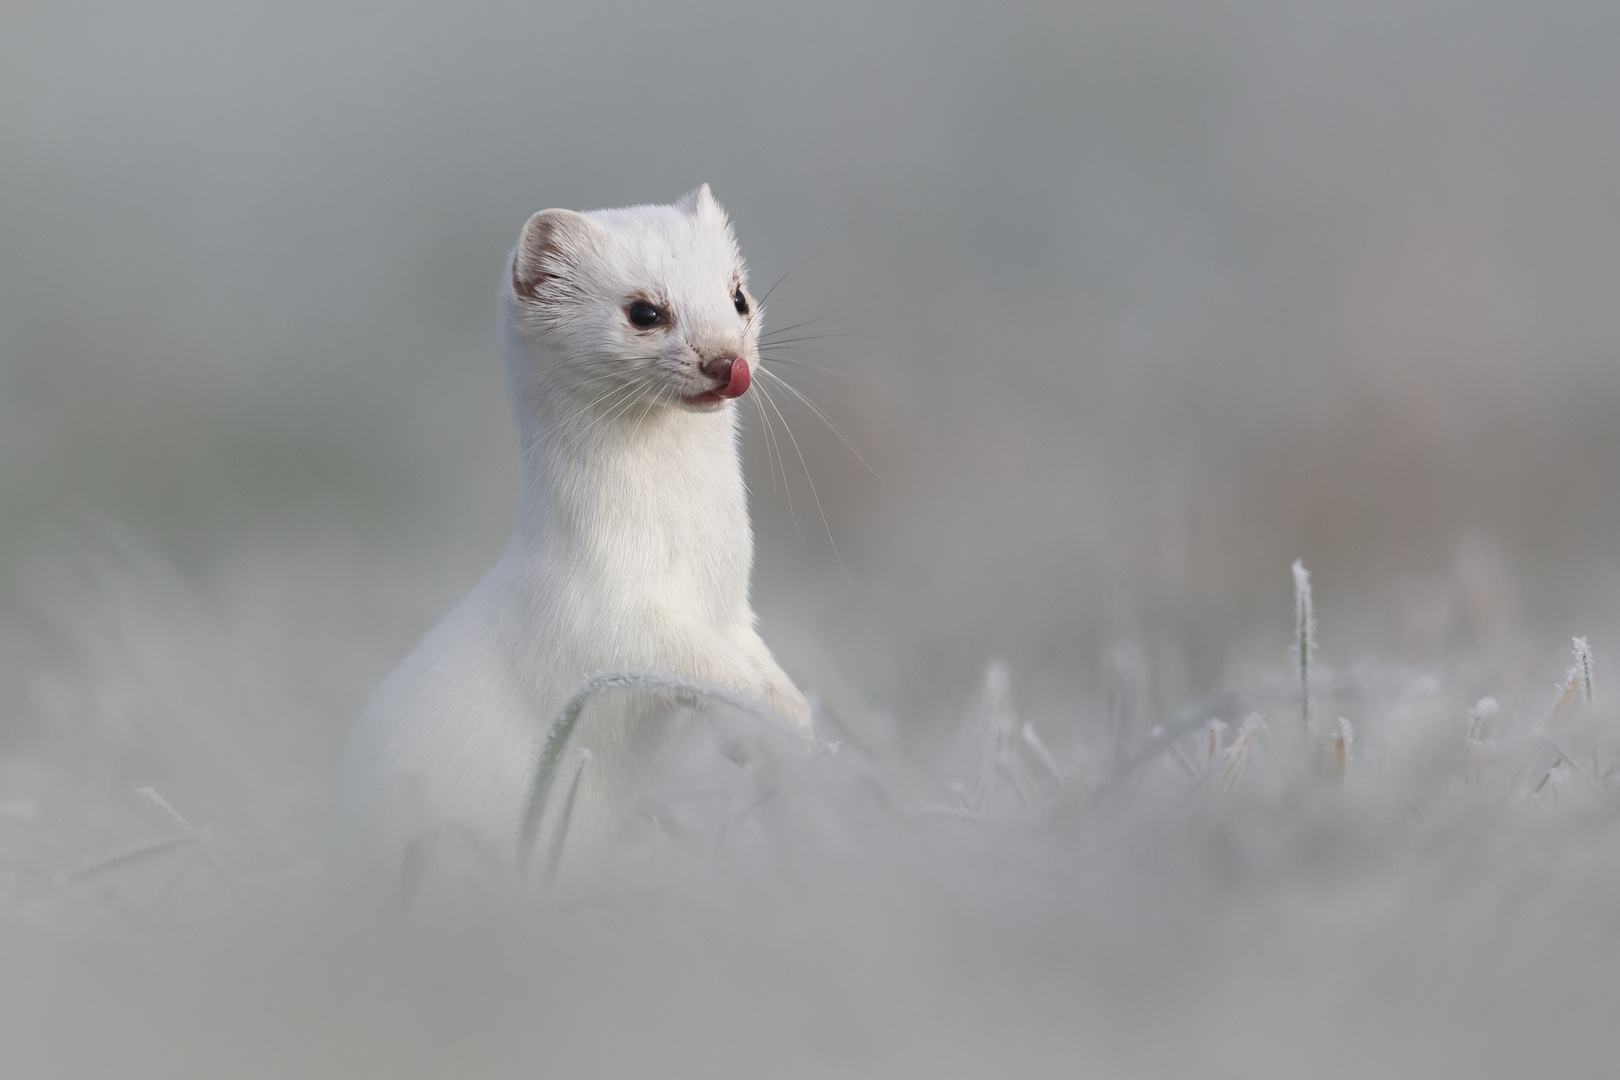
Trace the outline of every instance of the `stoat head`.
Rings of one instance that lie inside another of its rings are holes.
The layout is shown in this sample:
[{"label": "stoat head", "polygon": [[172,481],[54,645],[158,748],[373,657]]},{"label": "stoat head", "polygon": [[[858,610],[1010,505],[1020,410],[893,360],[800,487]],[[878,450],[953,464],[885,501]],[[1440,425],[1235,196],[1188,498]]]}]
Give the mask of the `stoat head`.
[{"label": "stoat head", "polygon": [[510,259],[503,294],[509,360],[520,402],[562,399],[572,415],[644,417],[651,407],[715,412],[746,391],[757,356],[759,314],[729,221],[705,184],[672,205],[648,205],[583,213],[560,209],[541,210],[527,221]]}]

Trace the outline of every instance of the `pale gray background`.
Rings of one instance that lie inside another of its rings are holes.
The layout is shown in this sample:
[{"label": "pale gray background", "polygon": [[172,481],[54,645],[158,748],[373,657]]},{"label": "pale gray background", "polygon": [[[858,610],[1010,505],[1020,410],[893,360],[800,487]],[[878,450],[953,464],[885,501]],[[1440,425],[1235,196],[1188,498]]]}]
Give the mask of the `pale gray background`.
[{"label": "pale gray background", "polygon": [[505,252],[531,210],[668,200],[707,180],[730,210],[761,287],[800,265],[771,299],[775,325],[828,315],[840,333],[793,354],[843,374],[790,371],[884,478],[879,484],[814,416],[792,415],[826,515],[823,526],[796,457],[788,454],[794,525],[756,436],[746,444],[760,542],[757,603],[768,622],[809,626],[871,695],[917,719],[972,687],[986,656],[1002,655],[1061,695],[1084,690],[1122,626],[1150,641],[1169,699],[1216,689],[1233,658],[1285,635],[1289,560],[1304,556],[1335,625],[1325,642],[1398,656],[1415,649],[1411,598],[1474,550],[1513,577],[1522,617],[1563,634],[1612,611],[1620,530],[1620,128],[1620,12],[1605,3],[775,4],[9,4],[0,20],[0,544],[18,554],[70,510],[110,514],[207,590],[249,549],[314,559],[321,545],[373,550],[417,597],[397,618],[351,624],[386,641],[332,702],[340,712],[498,550],[516,478],[495,351],[493,298]]},{"label": "pale gray background", "polygon": [[[29,1075],[887,1075],[1598,1075],[1614,1061],[1615,833],[1612,792],[1500,812],[1507,781],[1460,788],[1412,743],[1459,746],[1466,707],[1485,693],[1502,698],[1501,741],[1528,740],[1581,633],[1598,649],[1600,701],[1583,715],[1612,762],[1620,579],[1620,5],[1599,2],[625,3],[8,3],[0,5],[0,962],[0,1059]],[[502,260],[529,212],[671,200],[706,180],[731,212],[760,292],[793,269],[770,299],[771,325],[828,318],[794,356],[834,372],[784,367],[884,479],[803,408],[789,413],[824,515],[791,448],[775,477],[751,401],[745,449],[759,543],[756,604],[790,668],[838,673],[925,776],[947,776],[954,730],[972,733],[986,663],[1008,661],[1014,705],[1074,771],[1067,805],[1160,721],[1266,709],[1279,737],[1290,722],[1291,560],[1315,572],[1324,720],[1353,718],[1366,771],[1342,789],[1307,778],[1271,803],[1262,768],[1225,813],[1174,771],[1126,814],[1061,815],[1039,827],[860,817],[838,789],[788,805],[834,838],[739,899],[663,924],[548,916],[492,943],[450,938],[444,956],[331,939],[300,912],[339,740],[370,688],[499,552],[518,476],[493,324]],[[196,934],[185,892],[150,909],[168,864],[49,891],[62,870],[175,829],[133,792],[150,783],[216,835],[249,900],[243,934]]]}]

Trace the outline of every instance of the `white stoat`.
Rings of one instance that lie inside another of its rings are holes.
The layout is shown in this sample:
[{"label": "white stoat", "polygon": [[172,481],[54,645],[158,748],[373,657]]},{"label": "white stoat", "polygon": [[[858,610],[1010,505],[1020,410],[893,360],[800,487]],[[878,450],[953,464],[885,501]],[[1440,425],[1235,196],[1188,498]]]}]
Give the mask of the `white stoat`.
[{"label": "white stoat", "polygon": [[[503,346],[523,454],[524,478],[510,539],[499,562],[378,687],[346,743],[339,771],[332,855],[342,873],[364,868],[375,881],[395,877],[411,838],[436,825],[470,829],[493,851],[512,858],[540,742],[562,703],[594,674],[617,669],[668,672],[728,687],[760,700],[808,732],[810,708],[757,633],[749,599],[752,537],[737,449],[736,397],[745,391],[758,356],[759,314],[729,221],[705,184],[675,204],[580,213],[549,208],[526,222],[500,291]],[[616,692],[589,705],[571,743],[590,752],[569,820],[568,852],[587,852],[605,841],[679,715],[654,694]]]}]

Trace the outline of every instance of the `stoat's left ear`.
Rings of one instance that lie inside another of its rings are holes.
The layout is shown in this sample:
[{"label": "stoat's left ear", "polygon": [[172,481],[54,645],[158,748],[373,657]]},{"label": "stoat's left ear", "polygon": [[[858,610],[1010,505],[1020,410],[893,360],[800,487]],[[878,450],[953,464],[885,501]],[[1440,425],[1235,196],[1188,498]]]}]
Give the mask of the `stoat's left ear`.
[{"label": "stoat's left ear", "polygon": [[697,217],[712,215],[723,216],[723,211],[713,196],[708,184],[704,183],[683,197],[675,203],[676,208],[687,214]]},{"label": "stoat's left ear", "polygon": [[539,289],[549,280],[567,276],[593,244],[598,226],[583,214],[567,209],[546,209],[533,214],[524,225],[512,262],[512,289],[519,296],[534,300]]}]

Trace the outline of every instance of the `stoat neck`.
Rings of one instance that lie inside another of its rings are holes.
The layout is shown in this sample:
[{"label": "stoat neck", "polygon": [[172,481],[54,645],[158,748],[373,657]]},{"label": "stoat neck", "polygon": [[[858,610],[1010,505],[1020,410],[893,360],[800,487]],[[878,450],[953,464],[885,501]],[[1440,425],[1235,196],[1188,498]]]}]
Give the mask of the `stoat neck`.
[{"label": "stoat neck", "polygon": [[622,589],[656,588],[661,595],[687,596],[690,604],[715,620],[746,602],[752,559],[752,539],[738,454],[735,404],[702,414],[675,407],[636,407],[590,422],[570,421],[580,406],[562,396],[539,402],[527,418],[524,480],[508,552],[533,576],[571,575],[576,582],[596,582]]}]

